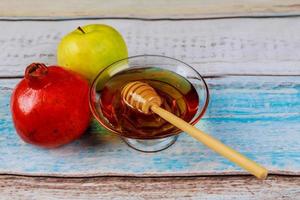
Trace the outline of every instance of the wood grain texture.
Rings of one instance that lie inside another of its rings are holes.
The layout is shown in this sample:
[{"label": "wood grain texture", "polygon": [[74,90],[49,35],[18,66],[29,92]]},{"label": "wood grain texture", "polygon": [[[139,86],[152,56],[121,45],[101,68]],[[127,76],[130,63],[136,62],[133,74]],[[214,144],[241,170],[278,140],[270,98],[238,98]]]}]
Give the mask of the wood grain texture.
[{"label": "wood grain texture", "polygon": [[115,1],[93,0],[86,1],[76,0],[63,0],[65,1],[55,0],[50,1],[44,0],[28,0],[24,1],[14,0],[2,0],[0,3],[0,16],[27,17],[76,17],[80,16],[89,17],[131,17],[154,18],[198,18],[217,17],[240,16],[258,16],[291,15],[300,13],[300,5],[298,0],[287,0],[283,1],[271,0],[259,0],[254,1],[240,0],[236,1],[232,0],[225,0],[221,1],[217,0],[204,0],[200,1],[194,0],[183,1],[177,0],[162,0],[158,1],[136,0],[119,0]]},{"label": "wood grain texture", "polygon": [[266,181],[259,181],[252,177],[244,176],[240,177],[236,176],[196,177],[150,178],[103,177],[85,178],[58,178],[36,177],[2,176],[0,178],[0,186],[1,194],[0,199],[11,199],[34,200],[42,199],[46,200],[59,199],[72,199],[76,200],[83,199],[120,199],[124,200],[137,199],[212,199],[216,200],[220,199],[225,200],[237,199],[242,200],[255,200],[259,199],[270,200],[278,199],[291,200],[295,200],[299,198],[300,194],[300,177],[270,176]]},{"label": "wood grain texture", "polygon": [[[57,149],[44,150],[22,142],[16,135],[11,119],[9,108],[9,98],[13,87],[18,80],[12,79],[1,79],[0,85],[0,173],[11,173],[40,175],[73,176],[115,175],[136,176],[196,175],[221,174],[242,174],[246,173],[230,162],[219,156],[196,141],[184,134],[180,136],[176,144],[164,151],[153,154],[140,153],[127,147],[121,140],[114,136],[106,133],[103,129],[92,128],[88,134],[73,143]],[[300,76],[296,77],[230,77],[214,79],[207,79],[211,93],[210,105],[206,114],[196,126],[204,131],[211,134],[233,148],[259,163],[267,167],[271,173],[282,174],[300,174]]]},{"label": "wood grain texture", "polygon": [[[134,24],[123,20],[119,25],[117,21],[96,21],[114,25],[124,33],[131,28],[135,34],[141,36],[139,40],[126,33],[126,41],[133,39],[136,44],[130,47],[131,53],[147,53],[164,54],[182,59],[191,64],[198,66],[201,73],[215,75],[229,73],[299,75],[299,33],[297,20],[290,18],[286,20],[241,20],[237,23],[234,19],[227,24],[221,19],[219,25],[209,21],[208,30],[206,23],[198,22],[191,26],[178,22],[178,29],[173,29],[163,20],[160,25],[154,24],[149,29],[145,28],[152,23],[143,23],[139,21]],[[120,177],[69,178],[24,177],[5,175],[0,175],[0,199],[141,199],[273,199],[298,199],[300,195],[300,177],[289,177],[273,176],[261,183],[252,177],[243,176],[223,177],[139,178]],[[261,153],[267,162],[274,162],[271,166],[277,166],[275,172],[296,174],[299,162],[299,112],[299,83],[284,76],[285,81],[267,80],[258,91],[256,81],[246,81],[247,90],[236,87],[223,91],[240,94],[234,102],[224,101],[227,97],[212,101],[213,106],[206,115],[213,120],[205,119],[202,125],[211,131],[216,131],[216,136],[222,136],[225,142],[240,143],[237,147],[252,151],[252,143],[243,143],[243,137],[257,144],[257,152]],[[266,16],[299,15],[300,5],[299,0],[278,1],[274,0],[252,1],[176,1],[157,1],[153,3],[149,1],[104,1],[92,0],[88,1],[70,0],[63,1],[29,0],[25,1],[11,0],[1,0],[0,5],[0,16],[18,18],[78,17],[131,17],[154,18],[195,18],[249,16]],[[19,29],[11,23],[0,25],[15,32],[9,39],[2,34],[0,42],[1,55],[5,54],[6,60],[1,59],[0,76],[5,77],[19,76],[23,74],[24,67],[32,61],[40,61],[55,64],[55,47],[61,36],[79,24],[93,21],[79,21],[75,23],[62,24],[67,28],[62,32],[47,22],[44,27],[33,23],[26,28]],[[63,149],[64,153],[59,150],[48,152],[36,149],[23,143],[14,144],[19,150],[9,153],[24,162],[27,158],[22,150],[35,151],[33,157],[43,156],[39,163],[46,169],[69,162],[68,158],[79,153],[76,145],[81,144],[84,150],[91,153],[93,148],[103,147],[112,138],[102,135],[81,140]],[[8,97],[15,80],[1,80],[0,85],[0,148],[9,140],[15,140],[16,136],[11,131],[11,123],[8,113],[2,111],[8,109]],[[185,162],[197,154],[201,159],[212,156],[211,162],[206,161],[195,168],[209,166],[221,161],[201,147],[192,145],[190,150],[195,152],[192,156],[183,149],[174,152],[173,155],[188,156]],[[156,42],[145,48],[149,36],[136,30],[138,25],[147,30],[155,30],[149,39]],[[87,153],[86,164],[98,170],[102,170],[91,155]],[[220,92],[225,88],[222,83],[210,83],[211,87],[219,88]],[[175,164],[183,164],[174,159],[168,167],[178,173],[177,168],[171,168]],[[7,164],[7,158],[0,155],[0,165]],[[100,166],[104,163],[110,166],[112,159],[109,155]],[[172,36],[172,40],[166,44],[161,42],[167,36]],[[194,144],[184,139],[179,143],[183,146]],[[191,39],[191,48],[186,48],[185,38]],[[226,133],[233,130],[239,135],[230,137]],[[257,140],[250,137],[256,132],[262,137]],[[3,167],[7,170],[11,166],[18,167],[16,162]],[[166,45],[174,53],[167,53],[163,50]],[[238,105],[240,100],[239,109],[234,112],[227,112]],[[199,53],[200,57],[191,56],[191,50]],[[253,100],[239,99],[240,95],[244,95]],[[136,156],[146,161],[149,156]],[[29,37],[34,31],[39,37]],[[225,102],[224,110],[219,106],[221,102]],[[30,44],[37,38],[41,38],[34,45]],[[23,56],[20,63],[15,55]],[[104,152],[100,150],[96,155],[101,157]],[[274,152],[271,157],[265,157],[270,151]],[[133,152],[125,151],[124,158]],[[190,34],[194,37],[186,37],[185,30]],[[21,49],[22,54],[16,54],[16,49]],[[45,34],[42,29],[52,33],[57,34]],[[157,33],[165,36],[154,37]],[[226,48],[218,52],[224,44]],[[205,171],[213,174],[217,171]],[[199,42],[198,37],[205,38]],[[184,174],[191,175],[196,171]],[[217,113],[213,108],[220,109]],[[219,126],[209,126],[219,123]],[[234,173],[240,173],[234,168]],[[252,124],[258,125],[253,129]],[[226,36],[219,36],[218,32]],[[235,125],[235,121],[242,121]],[[224,166],[229,164],[223,161]],[[29,171],[35,169],[28,167]],[[249,107],[244,105],[250,103]],[[222,134],[224,127],[226,131]]]},{"label": "wood grain texture", "polygon": [[128,46],[130,56],[141,54],[156,54],[165,55],[183,60],[194,67],[203,75],[245,74],[274,75],[300,75],[300,28],[300,18],[283,18],[279,19],[230,19],[218,20],[154,21],[148,22],[136,20],[86,20],[43,22],[8,22],[0,21],[0,27],[6,27],[6,32],[0,32],[0,48],[2,52],[0,55],[0,77],[8,77],[23,76],[25,67],[32,62],[44,62],[48,64],[56,64],[56,48],[61,38],[67,33],[81,25],[93,23],[103,23],[111,25],[118,29],[124,37]]}]

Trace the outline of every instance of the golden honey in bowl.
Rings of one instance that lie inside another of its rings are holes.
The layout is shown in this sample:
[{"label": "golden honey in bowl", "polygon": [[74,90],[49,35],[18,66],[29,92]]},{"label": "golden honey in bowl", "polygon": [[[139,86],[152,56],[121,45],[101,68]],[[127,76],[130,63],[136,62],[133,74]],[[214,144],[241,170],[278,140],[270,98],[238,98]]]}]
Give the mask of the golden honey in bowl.
[{"label": "golden honey in bowl", "polygon": [[149,114],[145,114],[133,109],[124,102],[121,95],[122,88],[128,83],[134,81],[141,81],[146,83],[153,87],[161,98],[163,103],[162,103],[161,107],[169,111],[188,122],[192,120],[198,109],[199,100],[197,92],[193,85],[186,79],[178,74],[168,70],[154,67],[144,68],[135,67],[130,69],[122,71],[116,74],[107,81],[102,90],[99,101],[104,118],[116,130],[124,137],[140,139],[153,139],[162,138],[179,133],[181,131],[154,113]]}]

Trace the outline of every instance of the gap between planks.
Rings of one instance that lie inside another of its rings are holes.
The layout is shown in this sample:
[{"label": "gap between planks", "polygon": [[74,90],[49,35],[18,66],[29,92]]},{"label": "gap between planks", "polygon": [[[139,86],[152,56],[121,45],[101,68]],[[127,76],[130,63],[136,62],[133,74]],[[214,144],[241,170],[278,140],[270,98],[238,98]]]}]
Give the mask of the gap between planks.
[{"label": "gap between planks", "polygon": [[[224,74],[222,75],[203,75],[202,77],[205,79],[217,79],[221,78],[236,77],[257,77],[255,76],[260,77],[296,77],[300,76],[300,74]],[[23,76],[0,76],[0,80],[11,79],[21,79],[25,77]]]},{"label": "gap between planks", "polygon": [[23,16],[15,17],[6,17],[0,16],[0,21],[18,22],[27,21],[35,21],[37,22],[42,21],[43,22],[61,21],[87,20],[127,20],[148,21],[191,21],[196,20],[194,21],[212,20],[233,19],[258,19],[279,18],[296,18],[300,17],[300,14],[288,14],[284,15],[274,15],[250,16],[244,15],[232,16],[210,17],[201,17],[179,18],[154,18],[132,17],[119,17],[109,16],[105,17],[93,16],[86,17],[82,16],[72,17],[61,17],[57,16],[45,17],[27,17]]},{"label": "gap between planks", "polygon": [[[0,173],[0,180],[2,176],[11,176],[29,178],[33,178],[37,177],[44,178],[71,179],[90,178],[124,178],[141,179],[154,178],[152,179],[174,178],[196,178],[205,177],[209,178],[222,177],[226,178],[235,177],[255,177],[245,172],[238,173],[236,172],[225,172],[227,173],[195,174],[177,174],[179,173],[167,175],[166,174],[162,175],[144,174],[146,175],[121,174],[117,174],[89,175],[75,175],[77,174],[69,175],[63,175],[65,174],[59,175],[55,174],[53,175],[41,174],[37,174],[15,173]],[[276,176],[285,177],[299,177],[300,179],[300,173],[283,172],[277,171],[279,172],[273,172],[269,173],[267,179],[270,177]]]}]

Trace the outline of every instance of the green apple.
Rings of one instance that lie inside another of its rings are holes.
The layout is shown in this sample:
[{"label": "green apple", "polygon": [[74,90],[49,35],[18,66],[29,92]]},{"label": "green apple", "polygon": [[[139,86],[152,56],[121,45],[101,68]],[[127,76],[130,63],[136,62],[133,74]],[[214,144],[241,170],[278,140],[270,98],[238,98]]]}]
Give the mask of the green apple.
[{"label": "green apple", "polygon": [[125,41],[124,40],[119,32],[113,28],[107,25],[99,24],[91,24],[85,26],[79,27],[75,30],[63,37],[58,47],[57,55],[58,63],[59,65],[82,74],[85,77],[91,82],[102,69],[108,66],[114,62],[121,59],[128,57],[128,53]]}]

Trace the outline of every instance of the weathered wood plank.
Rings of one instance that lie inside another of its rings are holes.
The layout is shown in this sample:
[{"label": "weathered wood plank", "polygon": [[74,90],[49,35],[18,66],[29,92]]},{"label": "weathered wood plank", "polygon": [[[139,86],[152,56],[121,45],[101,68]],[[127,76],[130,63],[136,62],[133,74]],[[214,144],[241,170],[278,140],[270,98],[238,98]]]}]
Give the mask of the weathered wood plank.
[{"label": "weathered wood plank", "polygon": [[2,0],[0,4],[0,16],[10,16],[49,17],[76,17],[80,16],[93,17],[132,17],[155,18],[191,18],[195,17],[199,18],[216,17],[241,16],[259,16],[282,15],[286,15],[299,14],[300,10],[299,0],[287,0],[283,1],[269,0],[252,1],[238,0],[225,0],[221,1],[215,0],[204,0],[200,1],[194,0],[183,1],[177,0],[162,0],[158,1],[136,0],[101,1],[97,0],[82,1],[78,0],[63,0],[65,1],[55,0],[50,1],[42,0],[29,0],[25,1],[11,0]]},{"label": "weathered wood plank", "polygon": [[[145,176],[149,175],[154,176],[176,175],[239,174],[244,173],[241,169],[216,154],[184,134],[180,136],[176,144],[164,151],[153,154],[144,154],[128,148],[121,140],[116,137],[102,132],[98,134],[96,128],[92,130],[81,139],[61,148],[49,150],[40,149],[24,143],[16,136],[11,120],[9,109],[9,99],[11,91],[17,80],[1,79],[0,85],[0,173],[9,173],[43,175],[70,176],[114,175]],[[300,174],[300,76],[296,77],[230,77],[215,79],[208,79],[209,86],[211,91],[211,102],[207,113],[197,126],[218,138],[230,146],[269,168],[271,173],[282,174]]]},{"label": "weathered wood plank", "polygon": [[270,176],[266,181],[259,181],[252,177],[244,176],[241,177],[237,176],[198,177],[164,178],[142,178],[108,177],[82,178],[62,178],[32,177],[6,176],[1,175],[0,178],[0,199],[20,199],[24,200],[29,199],[31,200],[40,199],[48,200],[53,199],[72,199],[76,200],[83,199],[122,199],[126,200],[133,199],[209,199],[218,199],[227,200],[231,199],[248,200],[253,200],[262,199],[266,200],[283,199],[290,200],[298,199],[300,195],[300,177]]},{"label": "weathered wood plank", "polygon": [[0,55],[0,77],[6,77],[8,76],[13,77],[23,75],[25,67],[30,63],[38,61],[52,64],[56,64],[56,47],[62,36],[80,25],[92,23],[104,23],[109,24],[117,28],[124,36],[129,48],[129,55],[146,54],[159,54],[174,57],[182,60],[192,65],[203,75],[244,74],[252,74],[267,75],[271,74],[288,75],[300,75],[300,24],[300,18],[285,18],[283,19],[231,19],[221,20],[155,21],[148,22],[135,20],[86,20],[43,22],[8,22],[0,21],[0,26],[5,27],[5,31],[0,32],[0,48],[2,52]]}]

